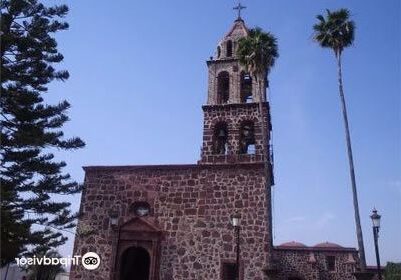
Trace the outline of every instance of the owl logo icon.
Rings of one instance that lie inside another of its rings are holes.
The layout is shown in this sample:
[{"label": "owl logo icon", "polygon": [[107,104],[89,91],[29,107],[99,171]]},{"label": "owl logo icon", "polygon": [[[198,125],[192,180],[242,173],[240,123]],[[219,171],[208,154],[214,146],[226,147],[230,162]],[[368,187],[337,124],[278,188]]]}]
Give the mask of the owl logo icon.
[{"label": "owl logo icon", "polygon": [[100,258],[98,254],[93,252],[89,252],[85,254],[84,255],[82,258],[82,265],[83,265],[85,269],[92,270],[96,269],[99,267],[100,263]]}]

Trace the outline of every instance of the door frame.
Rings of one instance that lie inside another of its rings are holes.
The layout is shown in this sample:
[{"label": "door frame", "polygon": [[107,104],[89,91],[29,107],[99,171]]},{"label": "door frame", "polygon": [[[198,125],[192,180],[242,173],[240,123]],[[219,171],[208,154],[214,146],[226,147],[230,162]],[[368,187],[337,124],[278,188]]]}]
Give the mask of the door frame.
[{"label": "door frame", "polygon": [[123,253],[130,247],[141,247],[147,251],[150,257],[149,272],[149,280],[159,280],[160,252],[160,246],[162,235],[162,231],[153,223],[149,222],[142,218],[136,217],[123,224],[119,228],[119,235],[115,260],[114,275],[115,275],[114,280],[120,280],[120,270],[122,262]]}]

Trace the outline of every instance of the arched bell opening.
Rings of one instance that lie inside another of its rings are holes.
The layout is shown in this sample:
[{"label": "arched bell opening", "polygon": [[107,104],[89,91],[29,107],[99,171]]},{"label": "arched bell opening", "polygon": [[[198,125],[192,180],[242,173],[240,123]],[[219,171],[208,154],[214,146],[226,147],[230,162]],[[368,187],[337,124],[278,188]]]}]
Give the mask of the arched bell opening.
[{"label": "arched bell opening", "polygon": [[233,44],[231,40],[228,40],[226,44],[226,57],[232,57],[233,53]]},{"label": "arched bell opening", "polygon": [[228,103],[229,98],[230,84],[230,80],[229,73],[225,71],[224,71],[220,73],[219,72],[217,79],[217,104],[224,104]]},{"label": "arched bell opening", "polygon": [[240,76],[241,81],[240,90],[240,95],[241,103],[251,103],[253,102],[252,85],[252,78],[250,74],[249,73],[241,72],[241,78]]},{"label": "arched bell opening", "polygon": [[240,139],[239,144],[240,142],[239,153],[242,154],[254,154],[256,153],[256,149],[255,144],[256,144],[255,137],[255,132],[254,123],[251,121],[245,121],[241,124],[240,129]]},{"label": "arched bell opening", "polygon": [[228,150],[228,133],[227,124],[223,122],[221,122],[215,125],[213,136],[213,153],[215,154],[222,155],[226,155]]},{"label": "arched bell opening", "polygon": [[118,278],[121,280],[149,280],[150,270],[150,256],[146,249],[139,247],[130,247],[124,251],[121,257],[120,277]]}]

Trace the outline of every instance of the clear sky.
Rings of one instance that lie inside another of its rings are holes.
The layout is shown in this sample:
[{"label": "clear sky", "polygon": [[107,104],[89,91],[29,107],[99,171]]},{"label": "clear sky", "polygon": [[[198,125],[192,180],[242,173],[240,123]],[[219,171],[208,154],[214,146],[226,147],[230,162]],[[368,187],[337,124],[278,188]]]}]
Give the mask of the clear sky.
[{"label": "clear sky", "polygon": [[[260,26],[278,37],[280,56],[270,76],[275,163],[274,210],[274,244],[295,240],[311,246],[326,240],[350,247],[357,247],[343,123],[338,94],[336,65],[332,51],[322,49],[312,41],[312,28],[316,15],[328,9],[349,8],[357,25],[355,45],[344,52],[344,83],[352,136],[361,216],[368,264],[375,264],[370,214],[374,205],[382,216],[380,243],[382,261],[401,261],[401,218],[400,55],[400,0],[352,0],[250,0],[242,2],[247,8],[242,14],[248,27]],[[194,163],[199,159],[203,116],[200,106],[206,102],[207,86],[207,68],[204,61],[214,53],[217,43],[230,28],[236,16],[232,8],[237,3],[227,0],[213,0],[191,1],[186,0],[150,1],[69,1],[70,12],[67,18],[71,28],[57,35],[60,49],[66,58],[63,67],[69,70],[71,77],[66,83],[53,83],[47,99],[51,103],[66,98],[72,103],[71,120],[65,127],[66,135],[83,137],[87,144],[87,148],[71,153],[57,154],[68,162],[68,170],[75,179],[82,182],[84,174],[81,167],[87,165],[116,165]],[[72,253],[72,240],[60,250],[65,255]],[[74,209],[78,209],[80,196],[72,198]]]}]

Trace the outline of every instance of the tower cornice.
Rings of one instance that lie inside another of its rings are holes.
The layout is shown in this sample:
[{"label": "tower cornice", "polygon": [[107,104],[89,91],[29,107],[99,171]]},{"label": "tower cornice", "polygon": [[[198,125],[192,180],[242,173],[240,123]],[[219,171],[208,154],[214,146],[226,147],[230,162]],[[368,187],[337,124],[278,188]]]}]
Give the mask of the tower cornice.
[{"label": "tower cornice", "polygon": [[239,61],[238,58],[232,57],[230,58],[213,59],[210,59],[206,61],[207,66],[212,65],[210,64],[226,63],[238,62]]},{"label": "tower cornice", "polygon": [[[231,103],[215,105],[203,105],[202,108],[204,111],[208,111],[219,110],[222,108],[228,108],[226,109],[235,108],[241,108],[245,107],[254,108],[258,109],[259,104],[258,102],[255,102],[251,103]],[[269,103],[267,102],[262,102],[265,108],[266,106],[267,108],[268,110],[269,108]]]}]

